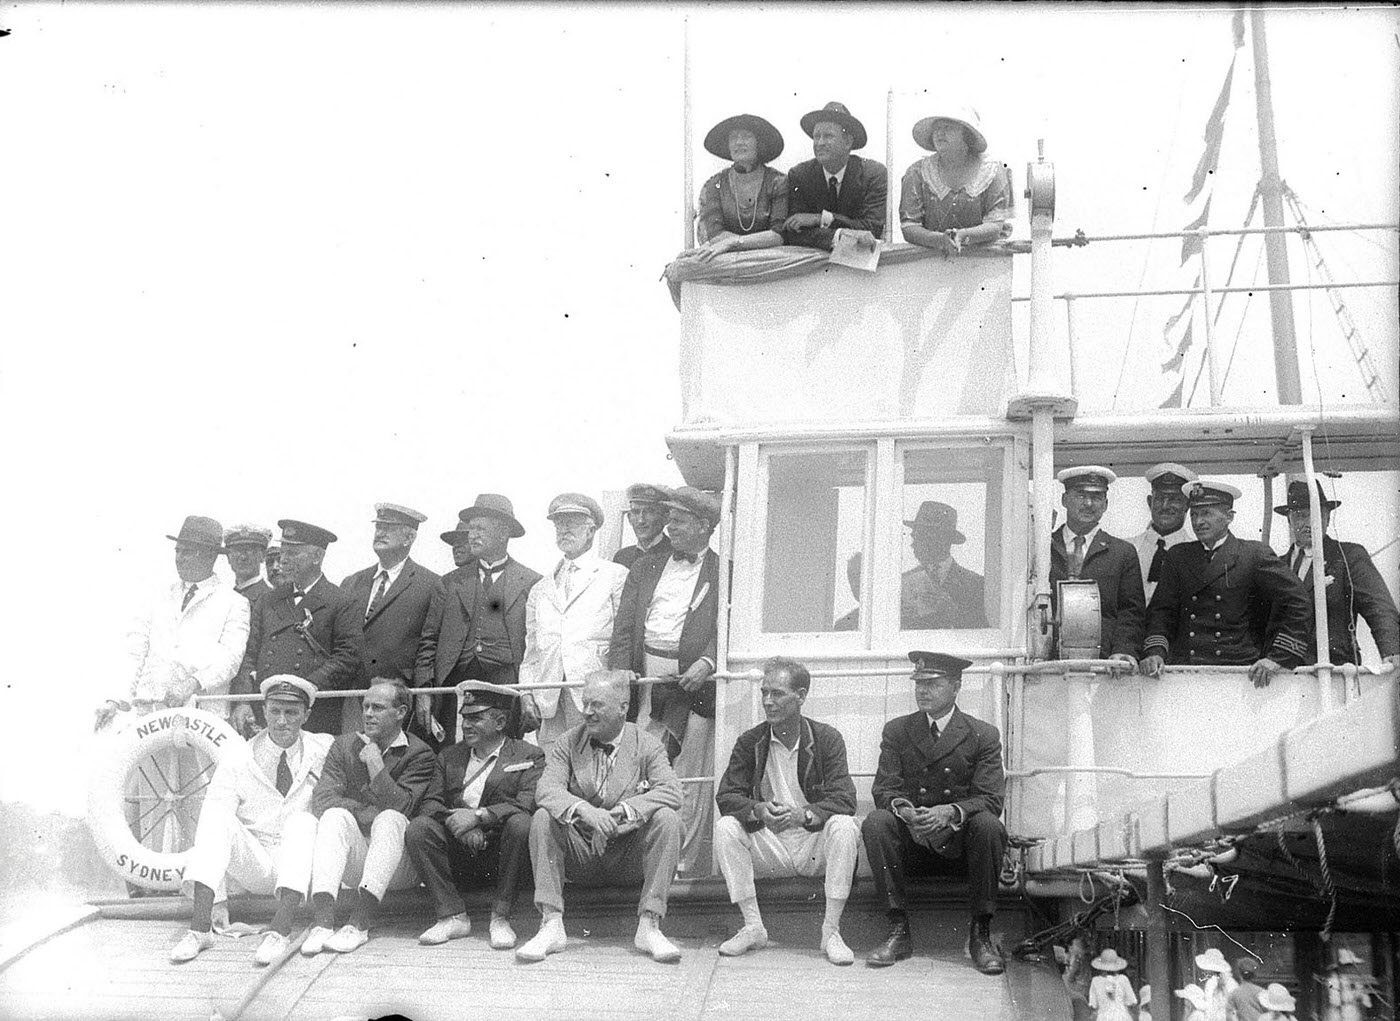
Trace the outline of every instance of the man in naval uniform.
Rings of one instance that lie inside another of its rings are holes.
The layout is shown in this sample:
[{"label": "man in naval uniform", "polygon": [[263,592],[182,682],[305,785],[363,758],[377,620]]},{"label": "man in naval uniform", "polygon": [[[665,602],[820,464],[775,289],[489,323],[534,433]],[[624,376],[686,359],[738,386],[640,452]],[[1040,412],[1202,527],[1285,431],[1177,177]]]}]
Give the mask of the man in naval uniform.
[{"label": "man in naval uniform", "polygon": [[1233,503],[1241,495],[1239,489],[1222,482],[1200,479],[1184,486],[1196,541],[1168,549],[1163,561],[1160,581],[1149,605],[1142,672],[1158,677],[1164,664],[1219,665],[1250,665],[1249,677],[1256,687],[1266,687],[1278,670],[1302,664],[1308,656],[1308,603],[1300,581],[1265,543],[1236,538],[1229,529],[1234,516]]},{"label": "man in naval uniform", "polygon": [[[1327,661],[1333,664],[1361,663],[1356,633],[1357,615],[1366,621],[1382,659],[1400,669],[1400,614],[1381,576],[1363,545],[1338,541],[1324,533],[1323,541],[1326,603],[1330,649]],[[1306,482],[1298,480],[1289,484],[1286,503],[1274,508],[1275,513],[1287,516],[1294,540],[1284,559],[1292,572],[1301,580],[1308,601],[1309,645],[1308,662],[1318,662],[1313,591],[1314,550]],[[1332,510],[1341,505],[1339,500],[1327,500],[1319,482],[1316,491],[1320,503],[1322,529],[1326,532]]]},{"label": "man in naval uniform", "polygon": [[671,490],[664,486],[642,483],[637,483],[628,487],[625,494],[628,504],[627,517],[637,540],[635,544],[618,550],[612,560],[629,570],[642,554],[657,550],[669,552],[671,542],[665,531],[668,515],[666,503],[671,497]]},{"label": "man in naval uniform", "polygon": [[1179,464],[1167,462],[1151,466],[1144,475],[1152,489],[1146,500],[1150,516],[1149,526],[1132,540],[1138,554],[1140,571],[1143,579],[1145,599],[1150,600],[1156,588],[1166,550],[1183,543],[1192,541],[1193,537],[1185,526],[1187,503],[1182,487],[1197,478],[1196,472]]},{"label": "man in naval uniform", "polygon": [[251,603],[274,587],[262,578],[262,565],[272,534],[270,529],[244,524],[225,529],[224,536],[225,555],[234,576],[234,588]]},{"label": "man in naval uniform", "polygon": [[887,195],[886,167],[877,161],[852,155],[852,151],[863,148],[867,140],[866,130],[842,103],[830,102],[822,109],[804,114],[799,123],[813,141],[814,159],[793,166],[787,174],[789,218],[779,227],[785,244],[832,251],[836,229],[868,230],[877,240],[884,235]]},{"label": "man in naval uniform", "polygon": [[[395,677],[412,683],[417,653],[423,627],[431,603],[439,597],[442,586],[438,575],[410,559],[410,551],[425,515],[411,508],[382,502],[375,505],[373,548],[379,563],[348,576],[341,585],[362,620],[363,638],[360,674],[354,687],[365,687],[372,678]],[[341,733],[359,729],[359,708],[354,699],[345,699]],[[440,743],[431,732],[418,735],[435,748]]]},{"label": "man in naval uniform", "polygon": [[[255,679],[279,674],[292,674],[310,681],[320,693],[352,688],[361,670],[362,619],[345,593],[323,576],[322,565],[327,548],[338,537],[324,528],[292,519],[280,519],[283,583],[253,605],[252,623],[241,668],[233,684],[233,693],[252,693]],[[304,729],[319,733],[340,734],[343,710],[338,699],[317,699]],[[245,702],[235,704],[230,717],[235,729],[243,731],[252,717],[252,706]]]},{"label": "man in naval uniform", "polygon": [[1099,524],[1108,506],[1108,489],[1117,477],[1109,468],[1093,465],[1063,469],[1056,477],[1063,484],[1062,505],[1065,509],[1065,523],[1052,533],[1050,573],[1052,600],[1059,580],[1084,578],[1097,582],[1102,623],[1099,657],[1125,662],[1130,669],[1135,669],[1143,637],[1145,604],[1137,552],[1132,546],[1102,529]]},{"label": "man in naval uniform", "polygon": [[914,519],[903,522],[911,531],[911,546],[918,564],[901,576],[900,629],[905,630],[984,628],[988,626],[985,611],[985,585],[983,577],[957,563],[952,557],[951,546],[965,543],[966,537],[957,529],[957,510],[946,503],[929,500],[921,503]]},{"label": "man in naval uniform", "polygon": [[971,921],[967,951],[979,971],[993,976],[1004,971],[1004,960],[990,933],[1007,834],[1000,818],[1005,785],[999,730],[992,725],[963,713],[956,705],[962,672],[971,662],[945,653],[911,651],[917,711],[888,722],[883,730],[872,796],[876,808],[862,823],[862,834],[880,902],[887,906],[892,929],[886,940],[866,957],[869,966],[885,967],[912,956],[912,941],[906,907],[906,875],[963,874],[969,881]]}]

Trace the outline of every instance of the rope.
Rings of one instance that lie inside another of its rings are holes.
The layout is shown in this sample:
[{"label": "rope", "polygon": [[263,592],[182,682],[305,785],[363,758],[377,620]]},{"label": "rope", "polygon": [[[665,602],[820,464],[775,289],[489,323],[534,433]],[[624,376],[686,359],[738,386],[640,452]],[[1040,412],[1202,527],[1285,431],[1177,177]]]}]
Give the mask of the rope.
[{"label": "rope", "polygon": [[1320,870],[1322,874],[1323,888],[1322,892],[1329,898],[1329,910],[1319,938],[1325,942],[1329,941],[1337,910],[1337,897],[1327,857],[1324,834],[1319,817],[1314,816],[1312,820],[1313,833],[1317,844]]}]

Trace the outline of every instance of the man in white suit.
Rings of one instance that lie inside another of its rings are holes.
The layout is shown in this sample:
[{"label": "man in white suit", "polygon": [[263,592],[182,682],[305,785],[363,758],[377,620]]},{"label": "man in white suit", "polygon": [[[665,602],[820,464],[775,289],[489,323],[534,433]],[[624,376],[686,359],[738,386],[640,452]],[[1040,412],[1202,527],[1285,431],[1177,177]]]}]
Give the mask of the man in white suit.
[{"label": "man in white suit", "polygon": [[[107,726],[119,711],[145,713],[167,706],[183,705],[194,693],[226,693],[243,657],[249,635],[249,601],[214,574],[214,565],[223,551],[223,526],[210,517],[188,516],[176,536],[166,536],[175,542],[175,565],[179,579],[161,588],[149,610],[136,621],[127,638],[132,671],[126,688],[105,701],[96,711],[96,730]],[[227,702],[205,705],[206,710],[227,717]]]},{"label": "man in white suit", "polygon": [[333,739],[331,735],[301,731],[317,692],[315,686],[300,677],[284,674],[267,677],[260,685],[268,727],[246,744],[237,741],[225,751],[206,794],[184,879],[184,891],[194,899],[189,930],[170,953],[172,963],[186,962],[213,945],[212,920],[214,904],[225,902],[227,878],[253,894],[277,894],[278,907],[270,929],[255,953],[255,964],[268,965],[287,949],[294,914],[309,886],[316,829],[315,819],[309,813],[312,795]]},{"label": "man in white suit", "polygon": [[[557,546],[564,555],[552,573],[531,588],[526,607],[526,648],[520,671],[521,683],[560,683],[569,680],[581,681],[587,675],[603,668],[627,569],[616,563],[603,561],[594,550],[595,534],[605,518],[598,503],[584,494],[564,493],[551,500],[547,516],[555,525]],[[562,733],[583,723],[581,690],[576,688],[535,691],[533,696],[543,719],[538,737],[540,746],[547,749]]]}]

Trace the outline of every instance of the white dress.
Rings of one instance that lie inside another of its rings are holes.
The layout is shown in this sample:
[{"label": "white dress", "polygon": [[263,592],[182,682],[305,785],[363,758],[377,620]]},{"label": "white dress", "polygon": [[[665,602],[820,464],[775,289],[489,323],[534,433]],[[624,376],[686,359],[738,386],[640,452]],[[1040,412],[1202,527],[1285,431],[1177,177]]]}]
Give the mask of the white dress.
[{"label": "white dress", "polygon": [[1096,975],[1091,982],[1088,997],[1089,1006],[1097,1010],[1096,1021],[1134,1021],[1128,1007],[1137,1003],[1137,998],[1126,976],[1120,973]]}]

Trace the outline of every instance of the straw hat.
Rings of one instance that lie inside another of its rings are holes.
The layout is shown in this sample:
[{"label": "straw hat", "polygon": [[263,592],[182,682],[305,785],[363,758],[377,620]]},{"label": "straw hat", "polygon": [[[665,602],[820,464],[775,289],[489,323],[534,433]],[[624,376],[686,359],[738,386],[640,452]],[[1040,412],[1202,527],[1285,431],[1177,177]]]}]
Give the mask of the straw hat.
[{"label": "straw hat", "polygon": [[1194,982],[1185,987],[1175,991],[1175,996],[1186,1000],[1194,1007],[1201,1010],[1206,1008],[1207,1002],[1204,990]]},{"label": "straw hat", "polygon": [[980,117],[974,108],[963,105],[950,107],[946,112],[940,112],[919,120],[912,129],[913,138],[920,147],[930,151],[936,151],[931,136],[934,124],[939,121],[949,121],[961,125],[969,135],[969,152],[977,154],[984,153],[988,145],[980,127]]},{"label": "straw hat", "polygon": [[745,113],[725,118],[712,127],[705,137],[703,145],[708,152],[724,160],[731,159],[728,137],[733,130],[746,130],[753,132],[757,141],[757,161],[761,164],[769,163],[780,155],[784,148],[784,140],[776,127],[765,119],[756,115]]},{"label": "straw hat", "polygon": [[1127,962],[1119,956],[1114,948],[1105,948],[1096,958],[1091,961],[1091,967],[1097,970],[1113,972],[1123,971],[1127,966]]},{"label": "straw hat", "polygon": [[1225,974],[1231,973],[1231,967],[1229,963],[1224,957],[1222,952],[1216,948],[1211,948],[1195,957],[1195,963],[1198,968]]},{"label": "straw hat", "polygon": [[1258,1001],[1266,1010],[1289,1013],[1293,1012],[1296,1008],[1296,1001],[1284,986],[1278,983],[1271,983],[1268,987],[1260,992],[1257,997]]}]

